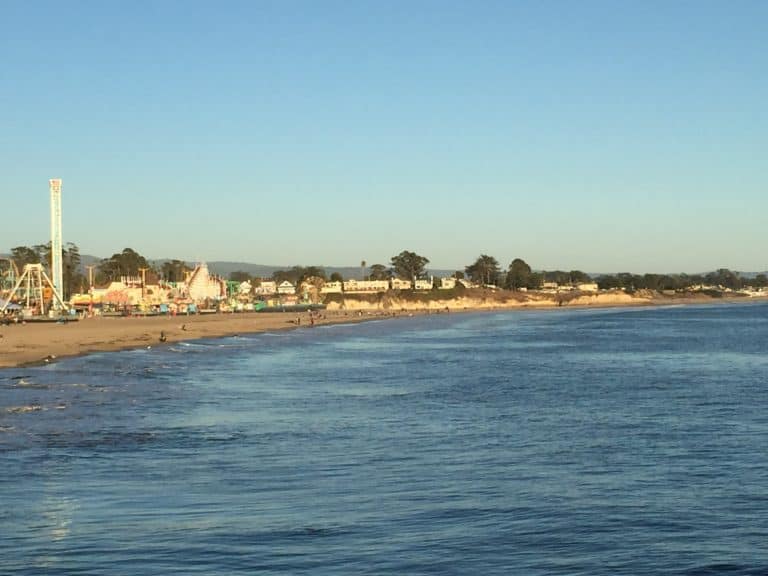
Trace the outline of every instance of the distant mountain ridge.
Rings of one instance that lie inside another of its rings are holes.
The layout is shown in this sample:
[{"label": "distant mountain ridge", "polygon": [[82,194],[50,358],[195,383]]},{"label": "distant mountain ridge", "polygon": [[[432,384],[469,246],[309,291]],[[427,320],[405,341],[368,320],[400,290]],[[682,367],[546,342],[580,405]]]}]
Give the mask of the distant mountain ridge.
[{"label": "distant mountain ridge", "polygon": [[[232,272],[241,271],[255,277],[270,278],[277,270],[288,270],[295,265],[267,265],[244,262],[226,261],[206,261],[207,266],[212,273],[228,278]],[[337,272],[345,279],[360,279],[362,271],[361,266],[317,266],[324,270],[327,276]],[[86,266],[99,264],[103,258],[85,254],[81,254],[81,273],[86,274]],[[437,277],[452,276],[456,270],[463,270],[463,268],[451,269],[432,269],[428,268],[426,273]],[[768,275],[768,271],[755,272],[734,271],[744,278],[750,279],[761,273]],[[151,265],[159,267],[165,262],[173,259],[167,258],[148,259]],[[588,273],[593,279],[605,275],[610,275],[616,273]],[[9,258],[11,254],[5,253],[0,253],[0,258]],[[197,261],[185,261],[189,266],[194,266]],[[367,274],[370,270],[370,265],[366,269]],[[700,272],[704,274],[709,272]]]},{"label": "distant mountain ridge", "polygon": [[[211,261],[206,263],[210,271],[224,277],[228,277],[232,272],[239,271],[245,272],[255,277],[271,277],[275,271],[282,270],[288,270],[295,265],[277,266],[264,265],[242,262]],[[353,278],[360,279],[362,274],[362,268],[359,266],[326,266],[318,265],[318,267],[323,269],[328,277],[334,273],[338,273],[345,279]],[[453,274],[455,270],[426,269],[428,273],[435,276],[448,276]],[[366,274],[370,273],[370,266],[366,266]]]}]

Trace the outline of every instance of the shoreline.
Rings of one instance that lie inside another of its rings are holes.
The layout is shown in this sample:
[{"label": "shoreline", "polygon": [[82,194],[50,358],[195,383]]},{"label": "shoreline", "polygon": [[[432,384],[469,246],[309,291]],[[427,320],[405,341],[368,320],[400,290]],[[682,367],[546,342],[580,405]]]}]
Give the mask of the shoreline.
[{"label": "shoreline", "polygon": [[[107,352],[168,345],[174,342],[294,329],[335,324],[356,323],[372,320],[393,319],[444,313],[492,312],[522,310],[592,309],[655,306],[702,305],[722,303],[751,303],[766,302],[767,298],[637,298],[614,300],[589,297],[575,299],[562,305],[550,300],[502,302],[490,301],[474,306],[430,306],[417,302],[411,307],[394,310],[383,310],[361,301],[346,309],[330,309],[315,314],[313,325],[308,313],[224,313],[211,315],[105,318],[101,317],[89,318],[64,324],[50,323],[31,323],[0,326],[0,369],[14,368],[46,364],[63,358],[87,355],[96,352]],[[161,332],[166,337],[165,342],[160,341]]]},{"label": "shoreline", "polygon": [[[224,313],[212,315],[133,317],[93,317],[65,323],[25,323],[0,326],[0,370],[28,366],[42,365],[70,357],[84,356],[95,352],[109,352],[170,345],[176,342],[296,329],[312,327],[309,315],[305,313],[280,312],[276,313]],[[352,323],[388,317],[380,315],[360,315],[349,312],[327,312],[315,315],[314,326]],[[160,341],[161,334],[166,338]]]}]

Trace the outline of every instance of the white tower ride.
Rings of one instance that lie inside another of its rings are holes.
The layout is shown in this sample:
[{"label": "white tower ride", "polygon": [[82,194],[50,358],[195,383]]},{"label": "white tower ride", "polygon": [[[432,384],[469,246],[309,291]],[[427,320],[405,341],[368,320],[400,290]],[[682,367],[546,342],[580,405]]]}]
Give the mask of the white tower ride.
[{"label": "white tower ride", "polygon": [[[61,209],[61,193],[62,179],[49,179],[50,199],[51,221],[51,273],[54,291],[61,295],[63,294],[62,240]],[[55,310],[60,310],[60,305],[58,300],[54,299],[53,306]]]}]

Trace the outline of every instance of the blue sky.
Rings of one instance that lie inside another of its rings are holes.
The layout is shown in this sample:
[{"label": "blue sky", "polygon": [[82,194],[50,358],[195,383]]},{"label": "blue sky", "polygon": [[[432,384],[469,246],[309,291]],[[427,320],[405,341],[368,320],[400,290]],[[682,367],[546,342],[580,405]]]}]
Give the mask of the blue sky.
[{"label": "blue sky", "polygon": [[768,2],[726,1],[357,2],[0,1],[0,195],[3,200],[0,251],[49,239],[47,178],[63,178],[64,240],[77,243],[82,252],[105,257],[129,245],[150,259],[235,260],[284,265],[384,263],[404,249],[427,256],[435,268],[462,268],[484,252],[506,264],[520,256],[535,268],[646,272],[701,271],[724,267],[741,270],[768,269],[765,223],[768,218],[768,34]]}]

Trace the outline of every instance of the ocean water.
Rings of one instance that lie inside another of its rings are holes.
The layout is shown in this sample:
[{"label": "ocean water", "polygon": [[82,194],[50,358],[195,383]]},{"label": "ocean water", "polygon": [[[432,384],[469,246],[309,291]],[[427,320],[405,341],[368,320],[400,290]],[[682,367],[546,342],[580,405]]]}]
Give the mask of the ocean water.
[{"label": "ocean water", "polygon": [[40,367],[0,370],[0,574],[58,575],[215,574],[601,574],[752,575],[768,573],[768,304],[725,305],[666,308],[540,311],[441,315],[189,342],[148,350],[95,354]]}]

